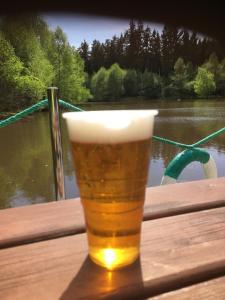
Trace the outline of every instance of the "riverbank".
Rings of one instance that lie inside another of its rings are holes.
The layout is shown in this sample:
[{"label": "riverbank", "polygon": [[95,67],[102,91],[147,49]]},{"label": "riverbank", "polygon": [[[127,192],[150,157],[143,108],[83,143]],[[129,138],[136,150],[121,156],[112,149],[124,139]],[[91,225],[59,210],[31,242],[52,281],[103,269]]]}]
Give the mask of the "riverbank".
[{"label": "riverbank", "polygon": [[[206,103],[208,107],[209,106],[213,106],[211,101],[218,103],[225,102],[225,98],[219,97],[215,98],[199,99],[171,99],[167,98],[163,99],[145,99],[142,97],[131,97],[127,98],[124,98],[120,100],[114,101],[95,101],[91,100],[86,102],[78,103],[72,103],[81,109],[88,110],[96,110],[100,109],[102,110],[107,109],[113,107],[113,109],[126,109],[128,105],[132,109],[142,109],[146,108],[146,105],[153,105],[153,108],[165,108],[165,106],[170,107],[174,107],[174,103],[177,103],[177,107],[183,108],[187,105],[189,107],[191,102],[194,106],[199,107],[203,107]],[[27,108],[21,108],[21,110],[16,111],[12,111],[0,112],[0,120],[3,120],[14,115],[19,112]],[[41,112],[48,111],[47,107],[39,110]]]}]

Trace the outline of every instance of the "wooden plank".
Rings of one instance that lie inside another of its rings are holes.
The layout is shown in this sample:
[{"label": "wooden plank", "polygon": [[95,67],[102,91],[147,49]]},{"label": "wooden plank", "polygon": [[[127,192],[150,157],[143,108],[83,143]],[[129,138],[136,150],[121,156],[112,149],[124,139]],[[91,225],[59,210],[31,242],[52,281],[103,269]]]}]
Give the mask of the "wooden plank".
[{"label": "wooden plank", "polygon": [[67,200],[63,201],[33,205],[22,207],[0,210],[0,248],[8,247],[51,238],[55,238],[60,236],[74,234],[84,232],[84,224],[82,208],[79,200],[74,201]]},{"label": "wooden plank", "polygon": [[[67,201],[54,202],[10,209],[0,210],[0,248],[10,247],[11,246],[33,242],[38,240],[42,240],[84,232],[85,231],[82,210],[79,200]],[[225,206],[225,177],[220,179],[206,180],[149,188],[147,190],[145,207],[144,220],[148,220],[163,217],[218,207]]]},{"label": "wooden plank", "polygon": [[225,206],[225,177],[219,177],[221,178],[181,183],[161,186],[149,188],[147,188],[146,193],[146,199],[144,219],[147,220],[170,216],[180,214],[203,210],[213,208]]},{"label": "wooden plank", "polygon": [[112,272],[108,272],[92,263],[87,257],[86,234],[81,234],[4,249],[0,250],[0,299],[9,300],[30,299],[28,300],[57,299],[65,300],[74,299],[140,299],[166,292],[218,276],[225,275],[225,207],[210,210],[159,219],[143,222],[141,257],[139,261],[127,268]]},{"label": "wooden plank", "polygon": [[224,300],[225,298],[225,276],[219,278],[207,281],[205,281],[201,283],[193,285],[174,291],[154,297],[151,297],[147,299],[156,300],[209,300]]}]

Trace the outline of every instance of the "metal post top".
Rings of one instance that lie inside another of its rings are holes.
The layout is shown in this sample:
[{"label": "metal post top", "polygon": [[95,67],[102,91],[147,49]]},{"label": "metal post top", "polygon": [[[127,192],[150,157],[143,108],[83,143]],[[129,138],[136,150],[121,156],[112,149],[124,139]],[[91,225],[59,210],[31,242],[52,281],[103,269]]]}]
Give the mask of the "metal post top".
[{"label": "metal post top", "polygon": [[63,169],[62,148],[61,137],[59,117],[58,94],[58,88],[56,87],[49,87],[47,90],[49,107],[50,125],[51,138],[52,144],[53,164],[54,168],[55,188],[56,196],[56,200],[60,200],[65,199],[64,175]]},{"label": "metal post top", "polygon": [[46,89],[51,90],[58,90],[58,87],[49,87]]}]

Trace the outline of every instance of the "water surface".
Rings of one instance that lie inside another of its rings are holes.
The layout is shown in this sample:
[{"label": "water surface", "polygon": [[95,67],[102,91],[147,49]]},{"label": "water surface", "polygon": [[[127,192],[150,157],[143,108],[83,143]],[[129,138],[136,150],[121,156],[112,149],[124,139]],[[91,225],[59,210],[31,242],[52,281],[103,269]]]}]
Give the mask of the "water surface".
[{"label": "water surface", "polygon": [[[0,128],[0,138],[1,142],[0,153],[0,208],[13,207],[37,203],[52,201],[54,198],[54,188],[49,125],[48,113],[37,113],[30,117],[4,128]],[[155,108],[159,109],[159,114],[156,118],[155,127],[155,135],[169,138],[184,143],[193,143],[213,132],[225,126],[225,100],[215,101],[217,100],[204,101],[151,101],[145,102],[139,101],[135,104],[126,104],[122,103],[112,104],[87,104],[82,107],[86,110],[95,109],[124,109]],[[154,186],[159,185],[165,168],[169,162],[180,150],[173,146],[167,145],[154,140],[152,158],[150,166],[150,177],[148,182],[148,186]],[[70,198],[79,196],[79,192],[76,185],[75,180],[67,134],[64,121],[63,119],[62,124],[62,128],[66,197]],[[219,176],[225,176],[225,134],[223,134],[204,145],[204,149],[212,155],[216,162]],[[197,180],[203,178],[203,172],[199,163],[192,163],[184,170],[178,180],[183,181]]]}]

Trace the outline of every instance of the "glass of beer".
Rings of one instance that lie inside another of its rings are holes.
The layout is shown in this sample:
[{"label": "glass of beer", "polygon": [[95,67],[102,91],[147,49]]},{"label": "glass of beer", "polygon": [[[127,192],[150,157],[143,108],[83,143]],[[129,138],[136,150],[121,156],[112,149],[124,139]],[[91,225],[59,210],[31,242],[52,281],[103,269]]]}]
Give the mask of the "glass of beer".
[{"label": "glass of beer", "polygon": [[85,219],[88,241],[90,258],[96,263],[110,270],[120,268],[130,264],[136,260],[139,255],[141,226],[143,214],[143,210],[151,149],[151,140],[154,122],[154,117],[158,112],[155,110],[112,110],[110,111],[97,111],[75,112],[64,113],[63,116],[66,120],[71,146],[77,182],[79,188]]}]

